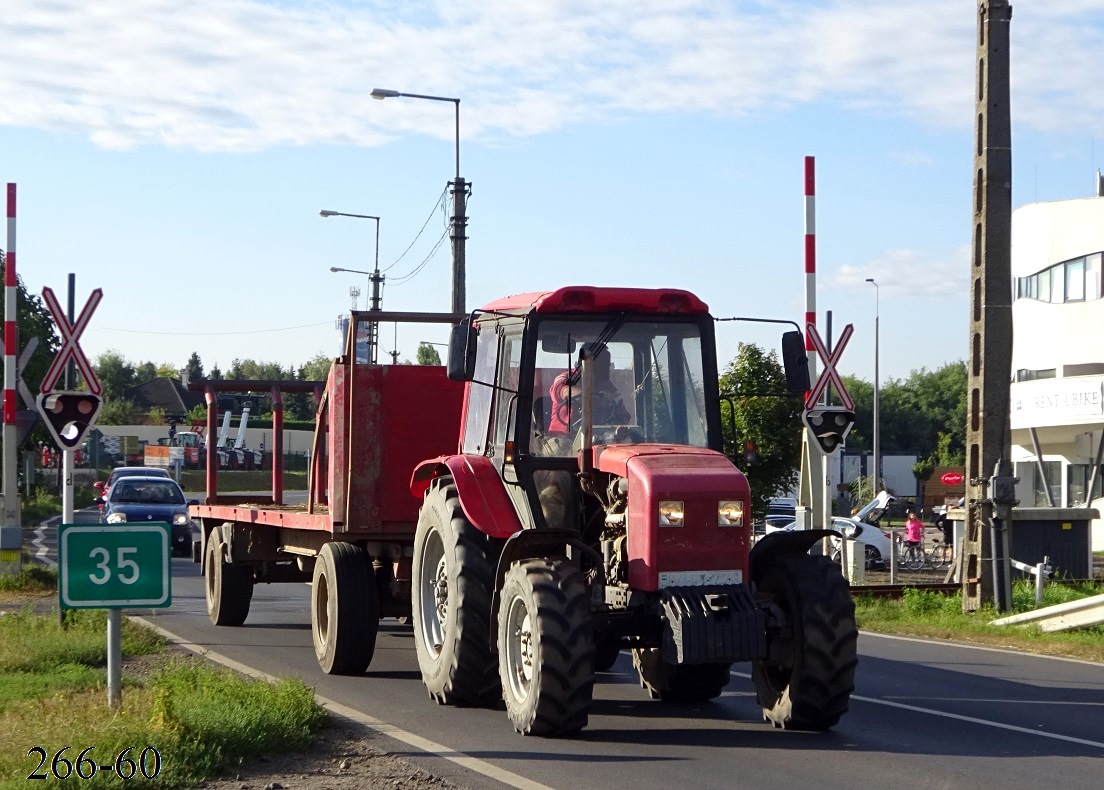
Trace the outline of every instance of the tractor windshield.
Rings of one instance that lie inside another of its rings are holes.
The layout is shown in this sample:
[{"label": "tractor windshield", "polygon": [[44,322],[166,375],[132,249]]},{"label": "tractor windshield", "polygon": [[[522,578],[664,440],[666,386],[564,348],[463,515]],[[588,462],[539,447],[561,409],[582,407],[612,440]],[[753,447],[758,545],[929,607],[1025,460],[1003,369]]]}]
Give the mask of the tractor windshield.
[{"label": "tractor windshield", "polygon": [[708,439],[700,328],[694,323],[636,320],[628,319],[618,322],[543,320],[539,328],[534,371],[534,400],[531,451],[534,455],[572,456],[582,422],[582,382],[580,374],[580,350],[588,346],[593,357],[594,387],[592,404],[595,444],[656,442],[706,447]]}]

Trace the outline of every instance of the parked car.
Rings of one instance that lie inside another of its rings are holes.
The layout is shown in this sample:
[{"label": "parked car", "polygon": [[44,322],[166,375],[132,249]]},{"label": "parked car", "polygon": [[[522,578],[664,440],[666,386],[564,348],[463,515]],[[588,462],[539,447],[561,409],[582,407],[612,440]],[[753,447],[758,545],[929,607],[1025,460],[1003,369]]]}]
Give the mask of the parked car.
[{"label": "parked car", "polygon": [[[861,540],[865,544],[866,566],[868,570],[883,568],[891,557],[892,537],[875,524],[895,497],[884,491],[850,518],[837,516],[831,518],[831,528],[839,532],[849,541]],[[833,536],[830,540],[831,548],[831,558],[838,563],[840,552],[840,539]],[[781,529],[796,530],[796,521],[791,521]],[[765,531],[770,532],[777,528],[768,525]]]},{"label": "parked car", "polygon": [[168,522],[171,526],[171,546],[173,555],[190,555],[192,539],[192,525],[188,510],[188,504],[179,485],[171,479],[161,476],[123,476],[113,483],[106,496],[96,500],[101,504],[101,523],[113,524],[151,522]]}]

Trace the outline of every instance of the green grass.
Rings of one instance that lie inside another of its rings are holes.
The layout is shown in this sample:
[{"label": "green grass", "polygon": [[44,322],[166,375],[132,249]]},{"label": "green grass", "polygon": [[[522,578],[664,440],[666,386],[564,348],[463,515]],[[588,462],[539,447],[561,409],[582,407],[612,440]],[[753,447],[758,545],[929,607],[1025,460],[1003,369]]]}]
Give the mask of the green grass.
[{"label": "green grass", "polygon": [[[1035,626],[994,626],[989,623],[1000,616],[989,606],[970,614],[963,614],[961,594],[945,595],[929,591],[906,589],[901,600],[856,596],[856,617],[860,628],[865,630],[958,640],[1021,649],[1030,652],[1073,657],[1104,662],[1104,626],[1065,633],[1043,633]],[[1044,588],[1043,607],[1104,593],[1099,585],[1070,586],[1051,584]],[[1013,613],[1036,609],[1034,584],[1030,582],[1017,582],[1013,587]]]},{"label": "green grass", "polygon": [[[74,763],[85,748],[98,765],[111,764],[130,746],[125,758],[137,762],[146,747],[156,748],[163,763],[156,784],[166,787],[191,785],[237,767],[243,759],[258,755],[306,748],[328,717],[314,701],[313,691],[299,680],[285,680],[272,684],[215,667],[197,658],[162,659],[150,675],[138,676],[123,672],[123,710],[113,712],[107,707],[105,669],[106,615],[101,612],[68,612],[66,629],[60,627],[55,616],[37,616],[28,612],[0,617],[0,733],[0,788],[23,787],[41,759],[27,752],[39,746],[49,754],[46,770],[59,750],[69,747],[62,757]],[[126,657],[158,651],[163,643],[160,637],[149,630],[124,619],[122,652]],[[99,771],[92,781],[70,777],[82,787],[127,787],[136,783]]]},{"label": "green grass", "polygon": [[22,569],[19,574],[0,574],[0,592],[18,592],[39,593],[51,591],[56,591],[58,580],[57,571],[42,565],[30,562],[25,556]]},{"label": "green grass", "polygon": [[[41,487],[37,487],[32,490],[31,497],[22,499],[22,523],[26,525],[36,525],[51,517],[59,515],[63,509],[60,496]],[[90,507],[98,494],[91,486],[75,486],[73,492],[75,509]]]}]

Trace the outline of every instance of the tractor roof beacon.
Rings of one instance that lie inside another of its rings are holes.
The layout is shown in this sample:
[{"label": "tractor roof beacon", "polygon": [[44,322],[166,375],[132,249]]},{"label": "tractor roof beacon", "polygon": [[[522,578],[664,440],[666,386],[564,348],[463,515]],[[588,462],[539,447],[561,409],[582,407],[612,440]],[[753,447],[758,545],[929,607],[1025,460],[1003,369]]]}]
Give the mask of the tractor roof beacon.
[{"label": "tractor roof beacon", "polygon": [[447,365],[449,378],[466,382],[458,452],[423,461],[413,472],[412,489],[424,497],[414,537],[411,601],[419,668],[432,697],[441,703],[490,704],[502,698],[514,728],[524,734],[555,736],[575,733],[587,724],[595,672],[609,669],[622,649],[629,649],[643,685],[655,699],[698,702],[720,696],[735,661],[751,661],[756,692],[765,717],[779,727],[823,730],[833,726],[847,709],[853,689],[857,634],[847,582],[828,559],[807,554],[825,531],[771,534],[751,547],[749,484],[722,451],[713,320],[701,299],[682,290],[568,287],[496,300],[453,328]]}]

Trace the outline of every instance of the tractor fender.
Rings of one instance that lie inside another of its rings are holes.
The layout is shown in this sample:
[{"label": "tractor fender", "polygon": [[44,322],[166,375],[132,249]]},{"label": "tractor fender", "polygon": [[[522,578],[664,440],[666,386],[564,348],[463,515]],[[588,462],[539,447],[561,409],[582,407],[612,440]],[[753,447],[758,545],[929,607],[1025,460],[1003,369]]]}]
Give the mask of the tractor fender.
[{"label": "tractor fender", "polygon": [[487,457],[476,455],[453,455],[440,457],[422,462],[414,470],[410,485],[411,492],[416,496],[423,497],[432,480],[438,477],[448,475],[453,478],[464,515],[477,529],[493,538],[507,538],[523,529],[497,469]]},{"label": "tractor fender", "polygon": [[766,535],[753,546],[749,556],[749,575],[751,581],[757,583],[764,578],[772,566],[783,557],[807,553],[820,540],[829,536],[841,537],[840,533],[834,530],[822,529],[795,531],[780,530]]},{"label": "tractor fender", "polygon": [[554,557],[566,557],[568,553],[567,548],[571,547],[580,553],[587,554],[600,569],[603,564],[603,558],[595,549],[584,543],[577,531],[565,529],[526,529],[519,531],[507,540],[500,553],[495,574],[490,616],[489,621],[491,625],[490,642],[493,650],[497,649],[497,642],[496,638],[501,589],[506,575],[513,563],[526,559],[544,559]]}]

